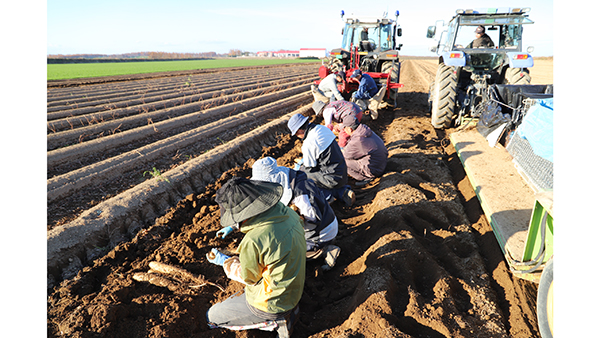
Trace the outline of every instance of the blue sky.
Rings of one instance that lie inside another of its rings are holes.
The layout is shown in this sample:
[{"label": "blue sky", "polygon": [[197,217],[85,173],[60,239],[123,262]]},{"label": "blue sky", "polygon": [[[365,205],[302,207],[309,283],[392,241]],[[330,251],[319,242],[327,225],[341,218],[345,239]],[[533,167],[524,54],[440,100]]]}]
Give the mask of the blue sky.
[{"label": "blue sky", "polygon": [[88,53],[111,54],[146,51],[183,52],[209,52],[225,53],[234,48],[252,52],[267,50],[310,48],[337,48],[341,43],[341,9],[347,14],[380,15],[387,11],[391,16],[396,10],[400,11],[399,21],[404,34],[400,41],[403,45],[402,55],[435,55],[428,50],[433,41],[424,37],[428,26],[435,24],[436,20],[449,20],[458,8],[505,7],[531,7],[530,17],[536,24],[526,26],[524,33],[524,46],[535,46],[534,56],[553,56],[553,2],[541,0],[531,1],[452,1],[444,0],[410,1],[368,0],[365,6],[365,0],[335,1],[312,0],[294,1],[205,1],[173,0],[169,1],[113,0],[94,1],[68,0],[49,0],[47,4],[47,54],[69,54]]}]

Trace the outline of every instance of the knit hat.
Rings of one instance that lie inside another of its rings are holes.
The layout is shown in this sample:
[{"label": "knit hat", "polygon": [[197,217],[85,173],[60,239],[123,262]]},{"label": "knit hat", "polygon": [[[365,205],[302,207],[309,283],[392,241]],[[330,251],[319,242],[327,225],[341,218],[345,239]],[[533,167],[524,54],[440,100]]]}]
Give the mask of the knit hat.
[{"label": "knit hat", "polygon": [[324,102],[320,101],[315,101],[312,106],[312,108],[317,116],[321,115],[323,111],[323,109],[326,105]]},{"label": "knit hat", "polygon": [[354,130],[358,127],[359,123],[358,119],[353,115],[347,115],[343,117],[342,121],[342,125],[345,129],[345,127],[349,127]]},{"label": "knit hat", "polygon": [[279,202],[283,192],[283,188],[280,184],[260,181],[252,181],[245,178],[238,177],[234,177],[227,182],[217,191],[215,200],[219,204],[221,215],[220,221],[222,226],[225,227],[240,223],[250,218],[260,214],[268,210]]},{"label": "knit hat", "polygon": [[274,158],[270,157],[266,157],[256,161],[252,166],[252,175],[251,180],[271,182],[280,184],[283,188],[283,193],[280,200],[284,205],[288,205],[292,198],[293,192],[289,180],[289,174],[290,168],[279,166]]},{"label": "knit hat", "polygon": [[302,115],[302,114],[298,113],[291,117],[287,125],[290,130],[292,135],[295,135],[298,130],[301,127],[308,121],[308,117]]},{"label": "knit hat", "polygon": [[336,74],[336,76],[340,76],[342,79],[342,81],[345,81],[346,77],[346,75],[344,71],[338,71]]}]

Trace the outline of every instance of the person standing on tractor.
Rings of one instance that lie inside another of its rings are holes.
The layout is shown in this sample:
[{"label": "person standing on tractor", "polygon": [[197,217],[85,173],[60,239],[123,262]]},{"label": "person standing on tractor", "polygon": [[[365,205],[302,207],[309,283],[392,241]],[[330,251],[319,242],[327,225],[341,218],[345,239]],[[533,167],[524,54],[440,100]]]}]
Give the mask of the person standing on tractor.
[{"label": "person standing on tractor", "polygon": [[341,148],[346,146],[349,137],[340,125],[340,124],[345,116],[350,115],[355,116],[359,122],[362,120],[363,112],[361,108],[356,103],[347,101],[333,101],[326,105],[326,104],[320,101],[317,101],[311,105],[317,116],[323,115],[325,126],[338,135],[338,143]]},{"label": "person standing on tractor", "polygon": [[338,232],[338,222],[334,212],[322,193],[313,180],[308,178],[304,172],[277,165],[277,161],[271,157],[266,157],[256,161],[252,166],[252,180],[257,180],[277,183],[283,186],[284,191],[280,201],[285,205],[294,206],[303,219],[307,251],[306,258],[311,260],[321,257],[325,257],[325,264],[321,268],[326,271],[333,267],[340,252],[340,248],[332,244]]},{"label": "person standing on tractor", "polygon": [[342,200],[347,206],[351,206],[355,201],[355,194],[347,184],[348,179],[347,168],[342,152],[338,144],[335,140],[336,136],[333,132],[323,125],[317,125],[309,122],[307,117],[300,114],[296,114],[290,118],[287,125],[292,136],[296,136],[303,141],[301,149],[303,157],[296,160],[297,166],[293,169],[303,171],[310,179],[314,180],[317,186],[323,193],[328,202],[333,202],[335,198]]},{"label": "person standing on tractor", "polygon": [[323,79],[316,88],[312,85],[310,86],[316,101],[318,100],[322,101],[326,103],[330,101],[341,100],[345,99],[339,91],[338,86],[339,83],[343,83],[345,79],[345,73],[342,71],[338,71],[340,72],[330,74]]},{"label": "person standing on tractor", "polygon": [[348,168],[348,175],[358,181],[356,185],[360,186],[366,184],[376,177],[382,176],[387,165],[388,151],[382,139],[376,134],[366,125],[361,123],[354,116],[348,115],[343,118],[342,127],[349,136],[349,140],[343,152]]},{"label": "person standing on tractor", "polygon": [[360,69],[356,69],[349,78],[354,79],[359,83],[358,89],[354,92],[353,92],[351,101],[356,103],[363,111],[367,110],[369,104],[369,100],[374,97],[378,93],[378,89],[377,85],[375,81],[369,74],[363,73]]},{"label": "person standing on tractor", "polygon": [[494,43],[490,37],[485,32],[485,27],[480,25],[476,28],[475,33],[476,39],[471,42],[466,48],[478,48],[482,47],[487,48],[492,48],[494,47]]},{"label": "person standing on tractor", "polygon": [[305,279],[306,251],[303,224],[298,214],[288,207],[279,202],[283,193],[282,185],[269,182],[252,181],[241,177],[234,177],[227,182],[217,191],[215,199],[219,206],[221,213],[220,223],[224,227],[237,225],[245,235],[238,246],[239,256],[228,256],[213,248],[207,258],[209,262],[223,267],[228,278],[245,284],[244,292],[240,295],[235,294],[224,301],[213,305],[206,313],[207,322],[210,328],[224,328],[233,330],[258,329],[273,331],[277,329],[277,338],[290,337],[294,323],[299,317],[299,302],[302,296]]}]

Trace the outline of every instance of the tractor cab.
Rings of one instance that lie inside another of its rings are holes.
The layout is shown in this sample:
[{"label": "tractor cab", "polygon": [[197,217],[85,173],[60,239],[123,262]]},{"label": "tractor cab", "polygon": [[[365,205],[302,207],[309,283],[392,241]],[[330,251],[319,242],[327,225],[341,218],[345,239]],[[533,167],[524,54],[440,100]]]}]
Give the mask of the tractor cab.
[{"label": "tractor cab", "polygon": [[386,19],[382,22],[363,22],[358,19],[348,19],[343,30],[342,48],[349,51],[355,46],[359,47],[359,52],[364,52],[365,54],[373,52],[377,53],[393,49],[394,37],[393,22]]},{"label": "tractor cab", "polygon": [[[479,9],[457,10],[455,15],[448,24],[443,26],[443,30],[440,34],[437,46],[432,46],[431,51],[444,55],[450,58],[461,59],[461,64],[453,64],[452,60],[448,63],[457,66],[466,66],[472,70],[488,71],[498,68],[507,62],[506,56],[517,58],[526,58],[528,54],[518,54],[523,51],[522,40],[523,24],[534,24],[525,13],[529,12],[530,8],[487,8]],[[491,44],[484,46],[479,46],[475,43],[476,37],[476,29],[481,26],[484,32],[491,40]],[[429,26],[427,34],[427,38],[432,38],[436,35],[437,26]],[[527,49],[530,54],[532,49]]]}]

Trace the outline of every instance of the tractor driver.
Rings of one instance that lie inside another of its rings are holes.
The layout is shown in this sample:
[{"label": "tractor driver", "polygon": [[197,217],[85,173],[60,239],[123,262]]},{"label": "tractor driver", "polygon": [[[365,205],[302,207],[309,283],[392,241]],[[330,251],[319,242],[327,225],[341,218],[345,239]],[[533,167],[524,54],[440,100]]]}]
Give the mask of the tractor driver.
[{"label": "tractor driver", "polygon": [[466,48],[481,48],[479,47],[488,48],[492,48],[494,47],[494,43],[490,37],[485,32],[485,28],[481,25],[476,28],[475,33],[476,39],[471,42]]},{"label": "tractor driver", "polygon": [[360,34],[361,39],[360,44],[361,51],[373,51],[374,49],[370,41],[369,42],[368,29],[367,27],[364,27]]}]

